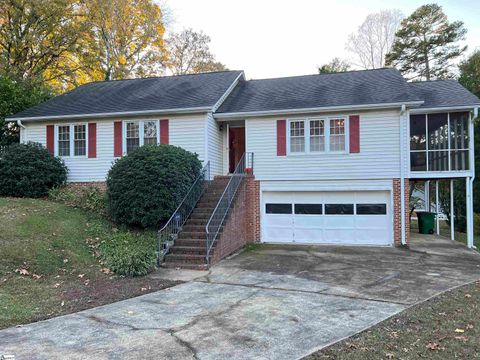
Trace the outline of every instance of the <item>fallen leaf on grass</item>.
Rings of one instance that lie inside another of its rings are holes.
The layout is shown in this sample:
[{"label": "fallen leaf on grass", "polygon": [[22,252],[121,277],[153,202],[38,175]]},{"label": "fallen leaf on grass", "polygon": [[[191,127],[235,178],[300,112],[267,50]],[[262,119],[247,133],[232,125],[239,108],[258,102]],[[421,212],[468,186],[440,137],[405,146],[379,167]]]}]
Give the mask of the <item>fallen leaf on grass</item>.
[{"label": "fallen leaf on grass", "polygon": [[33,274],[32,273],[32,277],[37,280],[41,278],[42,276],[41,275]]},{"label": "fallen leaf on grass", "polygon": [[20,269],[16,269],[15,272],[25,276],[29,275],[29,273],[27,269],[23,269],[24,268]]},{"label": "fallen leaf on grass", "polygon": [[99,270],[103,273],[108,274],[112,273],[111,270],[105,267],[103,268],[102,268]]},{"label": "fallen leaf on grass", "polygon": [[430,342],[425,346],[429,349],[433,351],[438,351],[440,346],[439,345],[439,344],[432,342]]},{"label": "fallen leaf on grass", "polygon": [[80,278],[82,278],[86,275],[84,274],[79,274],[78,277]]}]

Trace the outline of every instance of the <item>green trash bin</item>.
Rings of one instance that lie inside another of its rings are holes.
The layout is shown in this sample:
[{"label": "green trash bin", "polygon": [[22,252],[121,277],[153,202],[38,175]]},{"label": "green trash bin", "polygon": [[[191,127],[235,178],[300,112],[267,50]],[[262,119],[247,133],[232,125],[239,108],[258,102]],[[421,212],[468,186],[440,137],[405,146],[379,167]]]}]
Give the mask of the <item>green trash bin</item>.
[{"label": "green trash bin", "polygon": [[432,234],[434,233],[435,223],[435,218],[437,214],[432,212],[417,212],[419,231],[419,233],[424,234]]}]

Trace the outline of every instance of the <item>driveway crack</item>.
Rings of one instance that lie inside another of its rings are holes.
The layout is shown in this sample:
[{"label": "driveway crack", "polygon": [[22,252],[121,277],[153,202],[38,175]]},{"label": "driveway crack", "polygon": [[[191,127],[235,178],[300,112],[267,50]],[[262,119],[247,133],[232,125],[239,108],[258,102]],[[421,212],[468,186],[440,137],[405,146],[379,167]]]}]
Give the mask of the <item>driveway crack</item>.
[{"label": "driveway crack", "polygon": [[197,360],[199,359],[197,349],[196,351],[195,347],[188,342],[182,339],[176,335],[176,331],[171,329],[164,331],[173,337],[177,343],[185,348],[186,348],[192,353],[193,359]]}]

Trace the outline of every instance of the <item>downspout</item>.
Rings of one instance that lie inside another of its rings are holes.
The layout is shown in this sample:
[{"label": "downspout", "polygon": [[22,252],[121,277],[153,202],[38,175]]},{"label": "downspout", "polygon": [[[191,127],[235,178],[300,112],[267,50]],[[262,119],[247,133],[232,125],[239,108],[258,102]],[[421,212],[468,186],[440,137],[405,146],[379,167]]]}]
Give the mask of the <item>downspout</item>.
[{"label": "downspout", "polygon": [[406,223],[405,214],[405,176],[404,172],[405,158],[405,139],[403,135],[404,131],[404,126],[406,127],[406,123],[403,124],[402,120],[405,116],[406,110],[406,106],[404,103],[401,107],[400,130],[400,153],[401,151],[400,162],[401,167],[400,170],[400,187],[401,197],[400,201],[401,205],[401,243],[404,247],[407,245],[406,240],[405,221]]},{"label": "downspout", "polygon": [[[26,137],[26,134],[27,128],[23,125],[21,120],[17,120],[17,125],[22,128],[24,129],[24,141]],[[22,143],[22,139],[20,137],[20,143]]]}]

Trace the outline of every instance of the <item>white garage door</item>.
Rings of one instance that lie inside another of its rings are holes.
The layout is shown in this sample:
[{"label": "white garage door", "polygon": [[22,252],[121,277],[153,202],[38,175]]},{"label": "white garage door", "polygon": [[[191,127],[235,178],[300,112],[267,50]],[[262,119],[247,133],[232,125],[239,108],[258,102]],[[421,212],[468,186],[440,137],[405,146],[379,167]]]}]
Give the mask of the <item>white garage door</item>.
[{"label": "white garage door", "polygon": [[262,199],[262,241],[278,243],[325,244],[365,245],[392,245],[392,226],[389,191],[362,191],[360,192],[264,192]]}]

